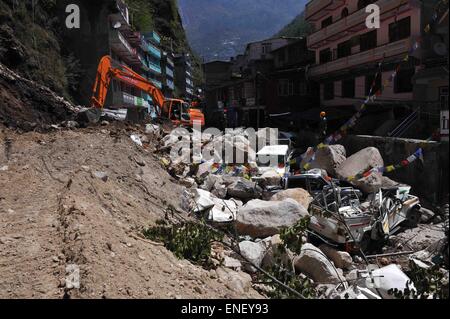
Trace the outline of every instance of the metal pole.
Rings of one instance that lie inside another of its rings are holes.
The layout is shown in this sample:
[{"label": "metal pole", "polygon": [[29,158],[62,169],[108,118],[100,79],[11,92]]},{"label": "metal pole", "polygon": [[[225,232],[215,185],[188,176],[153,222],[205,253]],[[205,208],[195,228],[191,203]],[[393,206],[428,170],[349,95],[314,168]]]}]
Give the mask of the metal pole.
[{"label": "metal pole", "polygon": [[258,102],[258,73],[257,71],[255,78],[255,102],[257,109],[257,128],[259,131],[260,125],[260,106]]}]

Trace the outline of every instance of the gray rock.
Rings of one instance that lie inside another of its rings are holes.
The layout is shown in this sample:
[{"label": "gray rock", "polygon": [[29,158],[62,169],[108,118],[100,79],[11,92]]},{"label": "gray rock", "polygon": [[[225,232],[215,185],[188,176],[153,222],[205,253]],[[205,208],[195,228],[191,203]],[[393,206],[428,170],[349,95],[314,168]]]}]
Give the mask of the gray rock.
[{"label": "gray rock", "polygon": [[362,150],[353,155],[348,158],[336,169],[336,173],[338,177],[344,179],[350,176],[355,176],[366,172],[376,167],[383,167],[384,163],[383,159],[378,149],[373,147],[369,147]]},{"label": "gray rock", "polygon": [[250,181],[246,180],[242,178],[239,178],[238,180],[229,186],[228,185],[227,193],[229,197],[237,198],[239,199],[246,200],[253,199],[261,197],[262,191],[256,184]]},{"label": "gray rock", "polygon": [[[336,177],[336,169],[344,163],[346,159],[346,150],[344,146],[340,145],[330,145],[325,147],[318,150],[315,155],[315,160],[311,162],[311,168],[316,169],[322,169],[326,171],[331,176]],[[304,165],[307,163],[306,161],[301,164]]]},{"label": "gray rock", "polygon": [[314,281],[317,284],[336,284],[340,283],[345,280],[340,271],[334,265],[324,254],[321,250],[311,244],[307,243],[302,246],[301,252],[299,256],[294,258],[295,269],[300,272],[304,274]]},{"label": "gray rock", "polygon": [[[266,247],[263,242],[257,243],[249,241],[244,241],[239,243],[239,247],[241,254],[253,264],[260,267],[266,252]],[[245,262],[245,268],[249,273],[254,273],[258,270],[250,264]]]},{"label": "gray rock", "polygon": [[301,219],[309,215],[305,208],[298,204],[295,200],[289,199],[282,201],[274,201],[270,202],[259,200],[252,200],[239,210],[235,226],[239,235],[248,235],[254,238],[264,238],[278,234],[283,227],[290,227],[297,223]]},{"label": "gray rock", "polygon": [[421,208],[420,210],[421,216],[421,222],[423,223],[427,223],[431,222],[434,218],[435,217],[435,213],[434,212],[430,210],[425,208]]},{"label": "gray rock", "polygon": [[333,262],[337,268],[348,269],[353,265],[353,261],[351,256],[348,252],[339,251],[327,245],[323,245],[319,246],[319,248],[329,259],[333,261]]},{"label": "gray rock", "polygon": [[290,189],[284,190],[274,195],[271,199],[271,201],[282,201],[286,199],[292,199],[296,201],[305,208],[308,209],[310,204],[313,200],[312,196],[305,190],[301,188],[296,188],[298,189]]}]

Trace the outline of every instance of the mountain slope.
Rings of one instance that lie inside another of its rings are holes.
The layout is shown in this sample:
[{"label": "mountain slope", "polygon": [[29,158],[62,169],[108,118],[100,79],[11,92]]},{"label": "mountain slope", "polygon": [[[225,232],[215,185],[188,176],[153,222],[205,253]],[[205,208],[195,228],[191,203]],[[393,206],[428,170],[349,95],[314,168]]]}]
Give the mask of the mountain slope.
[{"label": "mountain slope", "polygon": [[299,37],[304,36],[308,34],[312,31],[312,26],[306,22],[304,16],[304,12],[303,12],[293,19],[294,20],[287,25],[277,33],[277,36],[295,37]]},{"label": "mountain slope", "polygon": [[282,1],[272,0],[261,0],[257,2],[253,0],[179,0],[179,5],[184,26],[187,32],[190,43],[194,50],[206,60],[221,59],[228,59],[236,54],[241,53],[247,43],[270,37],[281,29],[303,10],[306,0],[286,0]]}]

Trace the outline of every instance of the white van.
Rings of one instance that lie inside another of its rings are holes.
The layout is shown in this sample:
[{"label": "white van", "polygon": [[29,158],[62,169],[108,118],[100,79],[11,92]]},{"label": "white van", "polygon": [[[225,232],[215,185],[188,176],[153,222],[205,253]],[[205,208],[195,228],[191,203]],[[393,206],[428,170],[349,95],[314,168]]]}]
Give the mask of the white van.
[{"label": "white van", "polygon": [[256,155],[256,159],[259,170],[259,174],[263,174],[269,171],[275,171],[281,175],[279,176],[284,176],[285,173],[289,171],[289,145],[273,145],[271,146],[266,146],[259,151]]}]

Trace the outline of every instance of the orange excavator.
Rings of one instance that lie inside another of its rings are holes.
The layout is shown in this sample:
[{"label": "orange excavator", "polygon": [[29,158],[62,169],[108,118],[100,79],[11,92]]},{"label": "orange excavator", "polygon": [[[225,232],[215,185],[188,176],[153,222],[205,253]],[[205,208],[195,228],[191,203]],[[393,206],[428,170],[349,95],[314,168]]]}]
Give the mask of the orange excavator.
[{"label": "orange excavator", "polygon": [[181,99],[166,99],[163,94],[154,84],[126,66],[121,65],[117,68],[112,66],[112,59],[108,56],[104,56],[100,61],[97,72],[97,74],[93,89],[93,94],[91,100],[91,107],[96,108],[103,109],[108,91],[112,80],[115,79],[140,90],[151,96],[153,101],[156,105],[158,117],[164,120],[170,120],[174,126],[186,126],[193,127],[195,122],[199,123],[204,127],[205,121],[204,115],[200,110],[190,107],[190,105]]}]

